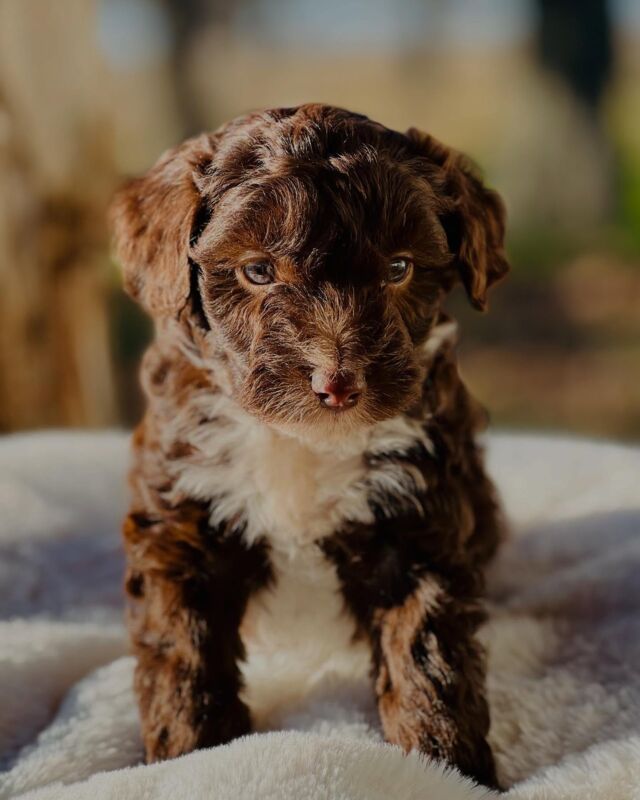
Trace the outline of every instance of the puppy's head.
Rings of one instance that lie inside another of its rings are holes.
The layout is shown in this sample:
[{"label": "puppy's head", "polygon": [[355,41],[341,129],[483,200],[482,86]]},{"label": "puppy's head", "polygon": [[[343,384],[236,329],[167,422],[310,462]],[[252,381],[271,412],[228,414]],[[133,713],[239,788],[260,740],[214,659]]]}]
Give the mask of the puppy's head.
[{"label": "puppy's head", "polygon": [[442,299],[455,283],[461,280],[474,307],[485,308],[487,288],[509,269],[503,253],[504,211],[498,195],[484,187],[466,160],[430,137],[412,129],[402,135],[358,115],[320,104],[270,111],[239,118],[212,135],[202,135],[165,154],[146,176],[133,181],[118,194],[113,209],[116,241],[128,291],[156,318],[174,317],[186,323],[203,359],[226,364],[232,395],[246,409],[270,424],[290,430],[344,431],[390,417],[408,408],[419,397],[423,371],[423,347],[437,319]]}]

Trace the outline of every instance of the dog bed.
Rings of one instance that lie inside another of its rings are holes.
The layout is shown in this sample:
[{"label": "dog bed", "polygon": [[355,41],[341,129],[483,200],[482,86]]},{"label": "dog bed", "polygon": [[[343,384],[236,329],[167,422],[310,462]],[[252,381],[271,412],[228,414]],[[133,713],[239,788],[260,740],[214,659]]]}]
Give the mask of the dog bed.
[{"label": "dog bed", "polygon": [[[36,800],[136,800],[149,798],[240,800],[475,800],[494,796],[450,769],[382,743],[364,664],[341,653],[326,655],[316,646],[317,631],[294,654],[274,653],[255,665],[249,677],[261,731],[227,745],[156,765],[144,766],[131,683],[133,665],[122,623],[119,524],[126,502],[127,436],[121,433],[49,433],[10,436],[0,441],[0,765],[0,797]],[[492,713],[491,741],[508,798],[551,800],[640,798],[640,449],[571,439],[498,434],[486,441],[490,470],[499,485],[513,532],[490,576],[490,621],[481,632],[489,652],[489,696]]]}]

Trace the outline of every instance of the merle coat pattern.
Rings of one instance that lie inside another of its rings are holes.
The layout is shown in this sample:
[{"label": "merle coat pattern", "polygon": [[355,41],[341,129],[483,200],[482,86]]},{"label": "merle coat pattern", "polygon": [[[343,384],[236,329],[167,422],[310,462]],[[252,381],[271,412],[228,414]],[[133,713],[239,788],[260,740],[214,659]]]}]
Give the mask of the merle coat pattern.
[{"label": "merle coat pattern", "polygon": [[154,319],[157,333],[141,368],[148,409],[134,436],[133,499],[124,534],[128,563],[129,626],[137,660],[135,683],[148,761],[168,758],[231,740],[252,730],[251,710],[244,698],[242,664],[263,632],[298,624],[307,598],[310,614],[326,613],[322,626],[313,618],[298,636],[335,636],[336,647],[367,646],[382,728],[388,741],[449,761],[484,784],[496,785],[494,762],[486,738],[490,719],[484,693],[484,658],[474,634],[482,618],[483,569],[499,544],[501,529],[496,500],[474,437],[485,418],[457,375],[454,325],[442,311],[443,298],[460,281],[474,306],[485,308],[487,288],[508,270],[503,250],[504,212],[498,195],[484,187],[468,160],[416,129],[398,134],[362,116],[328,106],[308,105],[251,114],[167,152],[148,174],[125,185],[114,202],[113,223],[126,287]]}]

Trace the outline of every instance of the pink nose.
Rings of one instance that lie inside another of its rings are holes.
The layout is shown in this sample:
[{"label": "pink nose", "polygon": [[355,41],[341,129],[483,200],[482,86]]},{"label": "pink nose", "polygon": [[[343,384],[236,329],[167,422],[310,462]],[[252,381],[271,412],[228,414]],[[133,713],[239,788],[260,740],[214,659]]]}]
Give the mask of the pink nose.
[{"label": "pink nose", "polygon": [[339,410],[353,407],[358,401],[362,392],[362,388],[354,374],[350,372],[342,372],[331,375],[321,371],[317,370],[312,373],[311,387],[321,402],[327,407]]}]

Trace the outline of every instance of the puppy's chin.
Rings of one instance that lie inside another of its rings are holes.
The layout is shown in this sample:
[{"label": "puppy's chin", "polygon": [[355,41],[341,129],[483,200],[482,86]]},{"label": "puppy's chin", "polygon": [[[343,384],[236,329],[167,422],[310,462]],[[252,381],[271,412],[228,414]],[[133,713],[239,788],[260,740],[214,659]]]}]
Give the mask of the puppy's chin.
[{"label": "puppy's chin", "polygon": [[324,407],[319,403],[303,403],[289,414],[280,416],[256,407],[244,408],[274,431],[298,441],[314,451],[337,453],[348,455],[361,451],[364,447],[372,429],[379,423],[401,414],[414,399],[413,395],[408,395],[405,402],[394,405],[379,406],[372,402],[363,402],[352,408],[336,411]]},{"label": "puppy's chin", "polygon": [[359,449],[360,443],[365,440],[368,432],[379,420],[358,412],[356,408],[338,412],[332,411],[328,409],[320,408],[306,420],[286,421],[274,420],[268,423],[272,428],[280,433],[297,440],[314,450],[321,452],[330,451],[334,452],[341,451],[347,452]]}]

